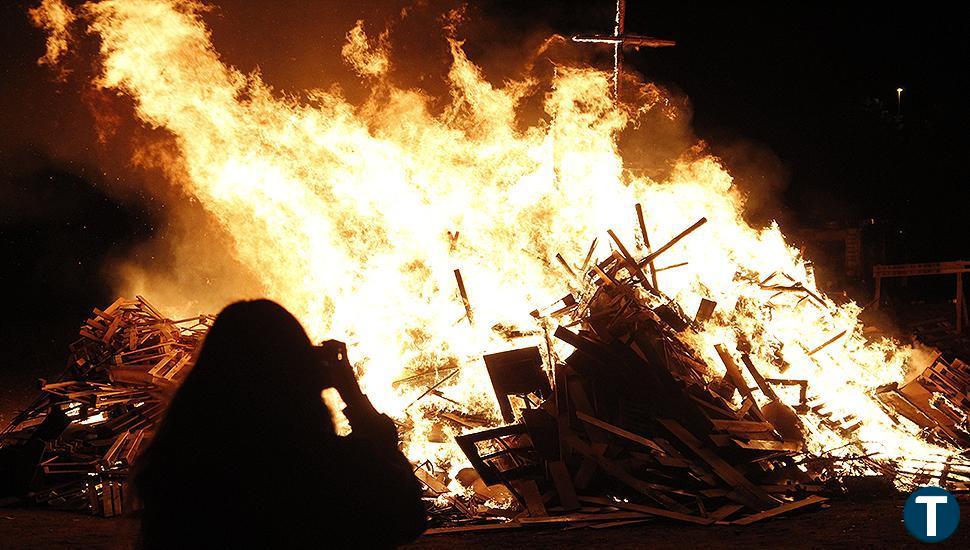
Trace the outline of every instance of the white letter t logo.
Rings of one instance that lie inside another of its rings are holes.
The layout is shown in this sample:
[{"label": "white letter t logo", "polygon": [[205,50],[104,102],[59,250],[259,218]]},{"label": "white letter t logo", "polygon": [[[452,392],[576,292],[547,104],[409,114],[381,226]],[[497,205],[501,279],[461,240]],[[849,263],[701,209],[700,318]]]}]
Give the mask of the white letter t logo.
[{"label": "white letter t logo", "polygon": [[933,537],[937,536],[937,521],[936,504],[945,504],[947,501],[947,496],[917,496],[914,501],[919,504],[927,504],[927,530],[926,537]]}]

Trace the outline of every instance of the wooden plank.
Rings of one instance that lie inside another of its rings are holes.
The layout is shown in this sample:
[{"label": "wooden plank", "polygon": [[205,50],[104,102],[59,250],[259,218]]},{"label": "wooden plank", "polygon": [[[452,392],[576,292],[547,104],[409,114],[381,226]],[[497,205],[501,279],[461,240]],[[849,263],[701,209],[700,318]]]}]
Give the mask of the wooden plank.
[{"label": "wooden plank", "polygon": [[[635,208],[642,237],[647,254],[650,255],[652,251],[646,226],[641,203],[636,203]],[[657,268],[656,270],[653,260],[647,263],[651,277],[651,284],[655,289],[659,289],[657,278]]]},{"label": "wooden plank", "polygon": [[563,267],[573,280],[580,282],[580,279],[572,268],[560,253],[557,253],[555,257],[562,267]]},{"label": "wooden plank", "polygon": [[618,501],[602,497],[593,497],[581,496],[580,500],[588,503],[614,507],[626,510],[678,520],[701,525],[711,525],[715,520],[685,513],[681,513],[649,506],[633,503]]},{"label": "wooden plank", "polygon": [[459,269],[455,269],[454,272],[461,300],[465,310],[468,322],[473,326],[475,326],[473,310],[469,299],[466,290],[461,273]]},{"label": "wooden plank", "polygon": [[601,268],[598,265],[594,264],[593,269],[605,284],[609,286],[618,286],[619,284],[612,276],[607,273]]},{"label": "wooden plank", "polygon": [[520,479],[510,481],[516,492],[520,495],[531,518],[543,517],[548,515],[541,494],[535,481],[527,479]]},{"label": "wooden plank", "polygon": [[596,523],[589,525],[589,528],[594,529],[604,529],[623,526],[645,523],[646,522],[652,521],[652,518],[641,518],[643,519],[622,520],[606,522],[607,523]]},{"label": "wooden plank", "polygon": [[580,272],[584,273],[589,265],[598,242],[598,237],[595,237],[592,242],[587,254],[581,267]]},{"label": "wooden plank", "polygon": [[115,313],[118,309],[127,303],[126,299],[119,297],[107,308],[104,311],[105,314],[111,315]]},{"label": "wooden plank", "polygon": [[716,429],[721,430],[740,433],[759,432],[770,432],[774,430],[772,423],[757,421],[730,420],[710,419]]},{"label": "wooden plank", "polygon": [[712,512],[707,516],[714,521],[722,521],[745,506],[738,504],[725,504]]},{"label": "wooden plank", "polygon": [[612,461],[597,453],[577,437],[572,435],[565,440],[573,449],[594,461],[607,474],[645,496],[669,509],[683,513],[687,513],[688,509],[661,492],[672,488],[646,482],[635,477]]},{"label": "wooden plank", "polygon": [[833,343],[845,335],[847,331],[843,330],[831,338],[815,348],[807,352],[807,356],[811,356],[825,348]]},{"label": "wooden plank", "polygon": [[778,501],[756,486],[741,473],[710,449],[706,447],[681,425],[676,420],[668,419],[658,419],[659,423],[662,425],[710,466],[713,470],[714,474],[736,490],[738,501],[757,510],[764,510],[776,506]]},{"label": "wooden plank", "polygon": [[[579,376],[571,375],[566,375],[567,390],[570,397],[570,402],[577,413],[581,413],[590,417],[594,414],[594,410]],[[608,442],[608,437],[600,431],[592,429],[586,424],[583,428],[593,446],[602,445],[604,449]],[[566,433],[560,433],[561,440],[565,439]]]},{"label": "wooden plank", "polygon": [[741,358],[743,363],[746,367],[759,388],[770,399],[774,401],[778,401],[778,396],[757,369],[750,357],[747,353],[743,353]]},{"label": "wooden plank", "polygon": [[560,504],[564,510],[571,511],[579,508],[580,505],[575,488],[564,463],[561,461],[554,461],[548,463],[549,474],[552,479],[560,500]]},{"label": "wooden plank", "polygon": [[645,290],[652,292],[653,288],[648,281],[644,273],[634,257],[629,252],[618,237],[612,230],[608,230],[608,234],[616,244],[620,252],[624,259],[627,266],[638,279]]},{"label": "wooden plank", "polygon": [[708,219],[702,217],[690,227],[684,230],[654,252],[650,254],[638,264],[642,266],[647,265],[655,260],[659,256],[682,239],[706,223]]},{"label": "wooden plank", "polygon": [[[595,474],[598,468],[596,461],[586,455],[582,460],[578,469],[574,477],[574,487],[580,490],[585,490]],[[603,444],[595,444],[590,448],[594,453],[601,454],[605,451],[607,445]]]},{"label": "wooden plank", "polygon": [[740,447],[753,450],[772,451],[785,451],[796,452],[802,450],[804,446],[801,442],[795,441],[752,440],[745,441],[736,438],[732,438],[732,442]]},{"label": "wooden plank", "polygon": [[711,411],[730,418],[736,418],[736,413],[733,412],[708,402],[706,400],[694,395],[688,395],[693,400],[699,405]]},{"label": "wooden plank", "polygon": [[786,503],[771,509],[747,516],[731,522],[732,525],[747,525],[767,518],[772,517],[801,508],[826,501],[829,499],[815,494],[800,500]]},{"label": "wooden plank", "polygon": [[108,343],[120,327],[122,323],[122,317],[119,315],[112,320],[102,339],[102,342]]},{"label": "wooden plank", "polygon": [[552,524],[569,523],[585,521],[607,521],[637,519],[642,519],[646,516],[641,513],[633,512],[629,512],[592,513],[577,513],[558,516],[528,517],[519,518],[517,521],[522,524]]},{"label": "wooden plank", "polygon": [[702,298],[694,318],[695,323],[701,324],[710,319],[717,305],[717,302],[704,298]]},{"label": "wooden plank", "polygon": [[190,354],[185,353],[179,360],[169,371],[165,373],[164,378],[170,380],[174,380],[182,369],[188,364],[192,357]]},{"label": "wooden plank", "polygon": [[647,447],[663,454],[666,454],[664,450],[652,441],[644,437],[629,431],[623,429],[579,411],[575,415],[582,421],[597,427],[611,433]]},{"label": "wooden plank", "polygon": [[506,530],[522,528],[523,526],[519,521],[511,521],[510,522],[475,525],[471,525],[455,527],[450,527],[434,528],[425,530],[421,535],[426,535],[449,534],[488,531]]},{"label": "wooden plank", "polygon": [[922,263],[912,264],[873,265],[873,276],[877,278],[888,277],[905,277],[927,275],[934,275],[964,273],[970,272],[970,262],[966,261],[951,261],[947,262]]},{"label": "wooden plank", "polygon": [[759,419],[764,420],[766,419],[757,404],[749,387],[736,363],[723,345],[717,344],[715,349],[726,369],[728,377],[745,399],[750,399],[751,403],[750,408]]}]

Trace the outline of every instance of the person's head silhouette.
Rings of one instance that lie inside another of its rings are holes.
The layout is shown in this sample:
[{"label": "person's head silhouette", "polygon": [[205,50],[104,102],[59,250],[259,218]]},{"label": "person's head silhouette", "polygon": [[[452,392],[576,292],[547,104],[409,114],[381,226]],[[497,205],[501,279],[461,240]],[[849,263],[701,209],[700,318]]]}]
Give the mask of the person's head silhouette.
[{"label": "person's head silhouette", "polygon": [[326,411],[319,396],[325,385],[326,374],[314,355],[312,345],[300,323],[284,308],[268,300],[233,303],[222,311],[205,337],[194,368],[188,375],[172,405],[172,409],[186,407],[210,410],[213,403],[220,404],[232,410],[223,411],[251,422],[262,422],[303,409],[307,412]]},{"label": "person's head silhouette", "polygon": [[[266,300],[235,303],[222,310],[204,339],[194,367],[186,376],[137,469],[135,486],[144,503],[142,527],[146,547],[171,547],[183,540],[204,540],[218,545],[253,544],[255,536],[277,539],[295,534],[325,536],[332,540],[381,547],[414,539],[424,527],[424,511],[412,467],[397,448],[397,434],[392,420],[376,412],[358,387],[343,344],[331,340],[315,349],[299,322],[281,306]],[[322,399],[321,390],[333,385],[343,398],[354,433],[349,439],[335,435],[331,415]],[[369,507],[384,518],[385,529],[368,531],[359,524]]]}]

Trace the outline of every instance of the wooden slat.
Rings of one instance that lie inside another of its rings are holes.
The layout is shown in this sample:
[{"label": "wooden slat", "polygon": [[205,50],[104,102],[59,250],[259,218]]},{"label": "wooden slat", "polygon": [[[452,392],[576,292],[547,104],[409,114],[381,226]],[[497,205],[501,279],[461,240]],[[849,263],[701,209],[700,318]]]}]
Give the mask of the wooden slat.
[{"label": "wooden slat", "polygon": [[560,499],[560,504],[564,510],[571,511],[579,508],[580,504],[576,492],[575,488],[564,463],[561,461],[554,461],[548,463],[548,470]]},{"label": "wooden slat", "polygon": [[573,435],[566,437],[566,442],[576,451],[592,460],[605,472],[614,478],[654,501],[672,510],[686,514],[689,510],[660,491],[671,489],[669,488],[646,482],[635,477],[612,461],[597,453],[577,437]]},{"label": "wooden slat", "polygon": [[577,513],[558,516],[524,517],[517,520],[520,524],[554,524],[593,521],[609,521],[633,519],[641,519],[645,517],[644,514],[635,512],[612,512],[595,514],[587,513]]},{"label": "wooden slat", "polygon": [[728,377],[745,399],[749,399],[751,403],[750,408],[759,419],[764,420],[766,419],[757,404],[752,393],[739,368],[723,345],[717,344],[715,349],[726,369]]},{"label": "wooden slat", "polygon": [[712,419],[711,421],[718,430],[743,433],[750,432],[769,432],[774,430],[772,423],[757,421],[729,420]]},{"label": "wooden slat", "polygon": [[714,521],[722,521],[734,513],[742,509],[744,506],[740,504],[725,504],[712,512],[707,516]]},{"label": "wooden slat", "polygon": [[657,419],[661,424],[712,468],[715,475],[736,489],[738,501],[758,510],[762,510],[774,507],[778,501],[752,483],[746,477],[711,450],[707,448],[688,431],[676,421],[669,419]]},{"label": "wooden slat", "polygon": [[449,534],[487,531],[506,530],[522,528],[523,526],[519,521],[512,521],[510,522],[475,525],[471,525],[455,527],[450,527],[434,528],[425,530],[421,535],[426,535]]},{"label": "wooden slat", "polygon": [[582,412],[577,411],[576,416],[582,421],[619,436],[634,442],[645,446],[658,452],[665,454],[664,450],[651,440],[639,435],[628,431],[598,419]]},{"label": "wooden slat", "polygon": [[677,512],[639,504],[612,500],[602,497],[593,497],[581,496],[580,500],[587,503],[604,505],[605,506],[613,506],[620,509],[638,512],[701,525],[708,525],[714,523],[713,519]]},{"label": "wooden slat", "polygon": [[811,505],[827,501],[827,498],[817,495],[812,495],[803,499],[797,501],[786,503],[771,509],[747,516],[731,522],[734,525],[748,525],[755,522]]},{"label": "wooden slat", "polygon": [[745,441],[736,438],[732,438],[732,442],[739,446],[746,449],[768,451],[783,451],[796,452],[802,450],[803,444],[797,441],[784,441],[762,440],[749,440]]}]

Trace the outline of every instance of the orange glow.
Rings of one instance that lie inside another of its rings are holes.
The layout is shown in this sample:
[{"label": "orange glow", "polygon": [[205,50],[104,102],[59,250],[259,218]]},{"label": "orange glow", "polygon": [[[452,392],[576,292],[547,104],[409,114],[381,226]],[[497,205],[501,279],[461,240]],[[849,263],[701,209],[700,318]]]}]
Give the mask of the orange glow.
[{"label": "orange glow", "polygon": [[[632,249],[639,233],[633,205],[642,202],[652,245],[662,244],[701,216],[709,223],[664,253],[657,266],[688,262],[683,266],[658,273],[659,287],[690,313],[704,297],[718,302],[715,316],[689,341],[716,372],[723,369],[713,346],[720,343],[733,351],[741,335],[753,345],[751,356],[766,377],[804,379],[836,419],[852,415],[862,422],[854,449],[896,460],[937,460],[950,452],[925,442],[910,422],[894,423],[867,392],[926,364],[925,354],[887,339],[868,341],[857,318],[862,308],[852,303],[838,306],[817,290],[804,260],[776,225],[760,229],[743,222],[744,200],[719,160],[710,156],[680,160],[667,181],[654,181],[625,167],[616,142],[620,130],[636,128],[650,108],[617,107],[611,98],[611,74],[585,67],[559,66],[550,89],[538,90],[539,80],[529,77],[495,86],[465,54],[461,42],[451,39],[450,102],[441,112],[424,93],[395,86],[386,75],[394,62],[385,34],[371,40],[360,23],[348,32],[342,56],[374,89],[370,100],[355,106],[335,91],[309,90],[304,101],[273,92],[258,74],[245,74],[223,62],[213,47],[195,2],[172,0],[108,0],[86,3],[72,12],[55,0],[45,0],[34,17],[50,32],[47,60],[55,61],[68,46],[63,28],[73,20],[99,39],[101,73],[94,85],[131,97],[141,122],[174,135],[179,153],[169,160],[185,194],[201,203],[233,239],[234,255],[259,278],[262,292],[297,314],[313,337],[345,339],[361,375],[361,385],[377,406],[408,427],[404,450],[413,461],[447,464],[453,474],[466,463],[453,444],[429,442],[435,410],[449,407],[499,420],[481,354],[531,345],[546,349],[541,327],[528,312],[555,302],[576,285],[554,259],[559,252],[576,268],[597,236],[596,258],[610,255],[608,228]],[[451,402],[433,394],[414,402],[436,378],[394,386],[393,382],[418,372],[460,366],[460,372],[438,388]],[[809,449],[818,452],[851,443],[808,413]],[[523,97],[538,92],[544,97],[542,121],[523,129],[516,121]],[[822,298],[801,300],[801,293],[766,291],[759,283],[775,273],[774,284],[802,283]],[[474,326],[467,321],[453,270],[460,269],[474,313]],[[118,291],[151,295],[167,274],[157,273],[142,286]],[[162,298],[160,305],[175,313],[186,308],[177,298]],[[528,335],[510,339],[492,327],[514,327]],[[842,331],[846,334],[814,355],[808,353]],[[798,396],[779,389],[780,397],[795,405]],[[572,350],[564,345],[553,350],[561,359]],[[791,365],[782,375],[779,360]]]}]

